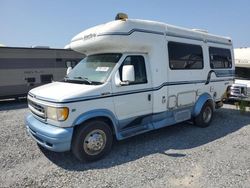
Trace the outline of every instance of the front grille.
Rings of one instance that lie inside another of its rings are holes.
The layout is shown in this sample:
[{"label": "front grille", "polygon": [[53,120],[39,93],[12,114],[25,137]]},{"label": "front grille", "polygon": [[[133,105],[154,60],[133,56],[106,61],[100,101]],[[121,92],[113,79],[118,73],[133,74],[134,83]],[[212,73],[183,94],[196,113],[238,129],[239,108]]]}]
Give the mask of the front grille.
[{"label": "front grille", "polygon": [[42,106],[30,100],[28,100],[28,104],[29,108],[33,114],[43,119],[45,119],[45,108]]}]

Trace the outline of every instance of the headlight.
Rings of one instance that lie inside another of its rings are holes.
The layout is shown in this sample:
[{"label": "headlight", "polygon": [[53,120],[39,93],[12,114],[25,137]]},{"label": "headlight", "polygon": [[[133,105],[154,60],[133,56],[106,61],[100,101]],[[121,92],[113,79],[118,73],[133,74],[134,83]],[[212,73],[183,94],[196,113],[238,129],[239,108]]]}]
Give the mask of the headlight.
[{"label": "headlight", "polygon": [[67,107],[57,107],[59,108],[53,107],[47,107],[47,114],[46,114],[48,119],[59,121],[64,121],[68,118],[69,110]]}]

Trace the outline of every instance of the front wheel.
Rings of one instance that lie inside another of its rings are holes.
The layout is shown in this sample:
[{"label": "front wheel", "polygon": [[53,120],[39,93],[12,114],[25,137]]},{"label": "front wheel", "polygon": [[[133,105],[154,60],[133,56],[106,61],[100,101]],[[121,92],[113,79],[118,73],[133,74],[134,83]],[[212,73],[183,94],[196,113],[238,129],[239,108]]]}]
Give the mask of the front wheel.
[{"label": "front wheel", "polygon": [[201,111],[198,116],[195,117],[194,122],[196,126],[204,128],[204,127],[208,127],[210,124],[212,120],[213,114],[213,106],[211,102],[207,101],[203,106],[201,110]]},{"label": "front wheel", "polygon": [[86,123],[76,130],[76,132],[74,135],[72,143],[72,151],[76,158],[80,160],[81,161],[86,161],[84,160],[91,161],[98,160],[110,151],[112,146],[113,136],[112,138],[112,133],[109,127],[105,122],[97,120],[95,120]]}]

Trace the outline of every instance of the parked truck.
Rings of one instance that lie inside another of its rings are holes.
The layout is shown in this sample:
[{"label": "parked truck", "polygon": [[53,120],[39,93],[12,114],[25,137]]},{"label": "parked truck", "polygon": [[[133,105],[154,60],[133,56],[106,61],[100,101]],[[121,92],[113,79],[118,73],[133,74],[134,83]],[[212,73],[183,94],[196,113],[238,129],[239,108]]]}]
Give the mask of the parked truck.
[{"label": "parked truck", "polygon": [[249,47],[247,48],[238,48],[234,49],[235,59],[235,78],[234,82],[230,88],[229,91],[229,100],[241,101],[243,101],[241,100],[250,102],[250,49]]},{"label": "parked truck", "polygon": [[232,42],[230,38],[210,34],[201,30],[187,29],[153,21],[130,19],[124,14],[119,14],[114,21],[88,29],[75,36],[68,46],[75,51],[87,54],[87,57],[71,70],[63,81],[51,83],[31,90],[28,95],[28,104],[31,112],[26,118],[27,132],[40,145],[50,150],[59,152],[71,150],[79,160],[95,160],[99,159],[109,152],[114,138],[121,140],[140,134],[188,120],[193,120],[195,125],[206,128],[210,123],[215,109],[221,107],[224,94],[228,86],[232,84],[234,72],[234,59]]}]

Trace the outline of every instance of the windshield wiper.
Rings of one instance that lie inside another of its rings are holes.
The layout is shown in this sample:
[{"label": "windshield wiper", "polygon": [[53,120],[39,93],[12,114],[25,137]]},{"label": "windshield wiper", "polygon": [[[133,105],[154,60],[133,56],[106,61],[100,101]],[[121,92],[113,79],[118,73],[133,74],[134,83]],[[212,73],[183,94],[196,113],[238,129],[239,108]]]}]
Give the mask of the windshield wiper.
[{"label": "windshield wiper", "polygon": [[92,81],[90,80],[86,77],[83,77],[79,76],[77,77],[73,77],[74,79],[78,79],[86,81],[90,84],[92,84]]},{"label": "windshield wiper", "polygon": [[64,79],[65,82],[85,82],[86,84],[86,82],[91,85],[98,85],[103,84],[103,82],[93,81],[89,80],[88,78],[79,76],[77,77],[73,77],[73,79],[69,78],[71,77],[65,76]]}]

